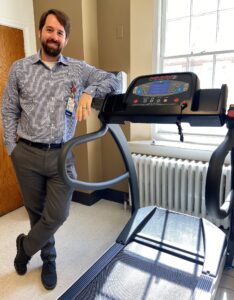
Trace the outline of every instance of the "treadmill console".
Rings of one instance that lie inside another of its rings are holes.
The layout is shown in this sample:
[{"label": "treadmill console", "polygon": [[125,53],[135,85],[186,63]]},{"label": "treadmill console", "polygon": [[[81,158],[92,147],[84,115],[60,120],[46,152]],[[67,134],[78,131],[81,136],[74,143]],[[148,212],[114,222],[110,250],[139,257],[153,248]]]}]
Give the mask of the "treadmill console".
[{"label": "treadmill console", "polygon": [[174,74],[156,75],[152,76],[142,77],[135,79],[129,89],[126,96],[126,101],[128,105],[137,106],[157,106],[180,105],[184,101],[191,100],[192,95],[197,91],[199,83],[198,79],[195,74],[189,73],[184,73],[182,74]]},{"label": "treadmill console", "polygon": [[125,94],[115,95],[108,95],[105,99],[98,117],[106,123],[123,123],[127,121],[138,123],[161,123],[170,124],[178,122],[186,122],[193,126],[223,126],[225,122],[225,118],[227,98],[227,85],[222,85],[221,89],[200,89],[198,76],[191,72],[183,72],[179,73],[171,73],[147,75],[138,77],[132,81]]}]

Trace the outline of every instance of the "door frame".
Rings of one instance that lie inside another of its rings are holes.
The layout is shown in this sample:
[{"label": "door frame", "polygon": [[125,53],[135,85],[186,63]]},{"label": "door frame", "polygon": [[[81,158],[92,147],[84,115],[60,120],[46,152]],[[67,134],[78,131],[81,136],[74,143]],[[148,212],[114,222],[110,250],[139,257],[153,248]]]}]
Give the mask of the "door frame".
[{"label": "door frame", "polygon": [[0,25],[6,26],[22,30],[23,32],[24,45],[24,49],[25,55],[26,57],[36,53],[36,38],[34,25],[33,28],[29,24],[23,23],[21,23],[15,20],[6,18],[0,17]]}]

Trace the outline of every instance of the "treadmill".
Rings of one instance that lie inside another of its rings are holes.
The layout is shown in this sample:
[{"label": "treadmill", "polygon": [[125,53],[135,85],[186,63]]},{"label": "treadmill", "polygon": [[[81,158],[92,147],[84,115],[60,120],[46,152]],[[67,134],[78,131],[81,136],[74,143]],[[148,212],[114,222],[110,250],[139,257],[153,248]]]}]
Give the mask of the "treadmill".
[{"label": "treadmill", "polygon": [[[59,171],[65,182],[76,189],[89,190],[104,189],[123,180],[128,178],[132,203],[132,216],[114,243],[64,294],[60,296],[59,300],[75,299],[88,300],[94,299],[129,300],[155,299],[160,300],[214,299],[224,267],[232,268],[233,252],[233,168],[232,173],[231,191],[224,203],[219,200],[222,169],[226,156],[231,152],[231,162],[233,166],[234,122],[234,109],[232,105],[226,113],[227,85],[222,85],[220,89],[199,89],[199,78],[193,72],[158,74],[137,77],[130,85],[125,94],[107,95],[101,106],[99,116],[102,126],[98,131],[74,138],[64,144],[59,160]],[[210,159],[206,184],[206,208],[209,215],[218,218],[230,217],[230,228],[225,232],[206,219],[180,213],[155,206],[139,208],[139,192],[136,172],[126,139],[119,125],[127,121],[137,123],[155,123],[176,124],[182,137],[181,123],[186,122],[193,126],[222,126],[226,123],[228,132],[223,142],[215,151]],[[126,167],[126,172],[112,179],[101,182],[88,182],[72,179],[66,171],[66,160],[70,151],[78,145],[103,137],[107,132],[110,132],[119,149]]]}]

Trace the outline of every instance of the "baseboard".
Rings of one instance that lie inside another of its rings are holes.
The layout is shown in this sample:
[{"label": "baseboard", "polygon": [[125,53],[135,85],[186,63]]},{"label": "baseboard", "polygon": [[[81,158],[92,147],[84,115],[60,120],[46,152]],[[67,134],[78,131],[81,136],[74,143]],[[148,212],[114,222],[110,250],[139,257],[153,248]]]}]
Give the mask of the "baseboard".
[{"label": "baseboard", "polygon": [[83,204],[89,206],[93,205],[94,204],[101,199],[104,199],[112,201],[119,203],[124,203],[128,198],[128,193],[112,189],[105,189],[101,190],[95,191],[91,193],[87,193],[78,191],[74,191],[72,201]]}]

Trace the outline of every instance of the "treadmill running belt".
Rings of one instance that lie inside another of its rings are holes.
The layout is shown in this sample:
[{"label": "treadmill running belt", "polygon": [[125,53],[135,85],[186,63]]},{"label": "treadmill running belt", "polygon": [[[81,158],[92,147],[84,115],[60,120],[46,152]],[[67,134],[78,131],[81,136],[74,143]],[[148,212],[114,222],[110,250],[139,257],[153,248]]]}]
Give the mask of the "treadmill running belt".
[{"label": "treadmill running belt", "polygon": [[89,300],[94,299],[119,300],[157,299],[177,300],[186,300],[190,298],[198,282],[202,270],[202,266],[191,262],[140,244],[136,242],[131,242],[128,246],[123,249],[98,275],[75,299]]}]

